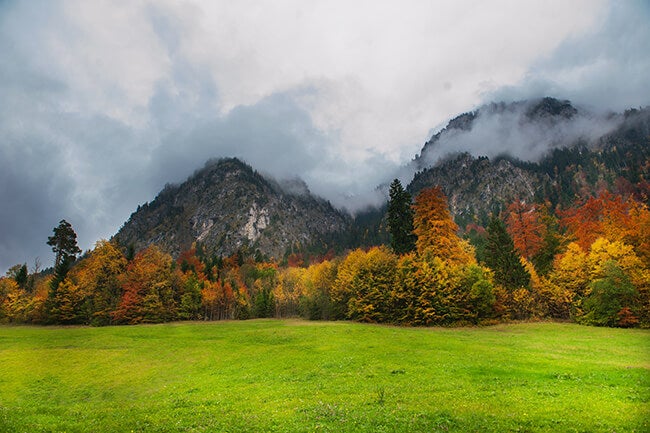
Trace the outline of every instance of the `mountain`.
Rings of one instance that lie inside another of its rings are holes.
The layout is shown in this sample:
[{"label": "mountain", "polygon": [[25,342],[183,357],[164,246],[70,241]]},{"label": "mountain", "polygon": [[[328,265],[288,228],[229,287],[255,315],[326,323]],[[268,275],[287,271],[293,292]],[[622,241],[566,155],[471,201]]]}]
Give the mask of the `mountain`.
[{"label": "mountain", "polygon": [[525,161],[538,161],[545,157],[554,149],[573,147],[579,143],[592,144],[619,126],[623,120],[623,116],[612,113],[601,114],[573,106],[570,101],[547,97],[535,100],[518,101],[509,103],[500,102],[485,105],[472,112],[462,114],[449,121],[446,127],[432,136],[430,140],[424,144],[420,154],[415,157],[415,165],[419,170],[435,165],[450,154],[462,152],[467,152],[475,156],[486,156],[490,158],[505,155]]},{"label": "mountain", "polygon": [[133,247],[136,251],[155,243],[174,256],[198,242],[206,252],[220,256],[227,256],[243,249],[281,260],[288,251],[314,245],[321,249],[328,249],[335,239],[348,231],[350,224],[350,217],[333,208],[327,201],[314,197],[301,180],[278,182],[263,176],[238,159],[221,159],[209,162],[180,185],[167,185],[152,202],[139,206],[114,237],[120,245]]},{"label": "mountain", "polygon": [[550,98],[543,98],[538,100],[490,104],[452,119],[441,131],[432,136],[412,163],[417,172],[407,189],[414,195],[424,188],[440,185],[449,198],[450,210],[461,227],[470,222],[485,223],[490,212],[498,212],[515,199],[550,203],[553,207],[570,205],[576,200],[605,189],[627,194],[635,194],[639,199],[647,201],[650,190],[650,109],[633,109],[621,114],[598,115],[574,106],[569,102]]},{"label": "mountain", "polygon": [[[650,194],[650,109],[631,109],[622,114],[596,114],[563,100],[544,98],[538,100],[489,104],[454,118],[427,142],[410,165],[415,174],[407,188],[414,196],[424,188],[440,185],[448,197],[451,213],[461,228],[472,222],[486,225],[490,214],[499,212],[516,199],[550,204],[552,209],[569,206],[576,201],[604,189],[624,194],[632,194],[646,203]],[[279,182],[263,176],[238,159],[221,159],[209,162],[180,185],[167,185],[152,202],[139,207],[114,237],[121,245],[139,250],[154,243],[174,255],[198,242],[208,254],[226,256],[242,250],[280,259],[293,252],[317,254],[335,250],[388,243],[385,215],[386,207],[365,210],[352,217],[332,207],[328,202],[313,196],[300,179]]]}]

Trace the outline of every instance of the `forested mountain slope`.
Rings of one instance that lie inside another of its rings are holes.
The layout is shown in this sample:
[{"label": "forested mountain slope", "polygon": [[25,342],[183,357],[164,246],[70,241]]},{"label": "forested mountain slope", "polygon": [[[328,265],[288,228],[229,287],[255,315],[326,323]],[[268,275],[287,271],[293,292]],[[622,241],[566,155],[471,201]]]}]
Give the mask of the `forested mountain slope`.
[{"label": "forested mountain slope", "polygon": [[567,101],[545,98],[539,101],[489,105],[471,113],[465,113],[450,121],[446,127],[425,144],[420,155],[412,162],[419,169],[408,188],[413,195],[425,188],[440,184],[449,199],[450,210],[461,226],[470,222],[485,224],[490,213],[498,212],[515,199],[550,203],[551,207],[567,206],[605,189],[618,193],[631,194],[647,202],[650,189],[650,109],[633,109],[621,114],[598,116],[576,109]]}]

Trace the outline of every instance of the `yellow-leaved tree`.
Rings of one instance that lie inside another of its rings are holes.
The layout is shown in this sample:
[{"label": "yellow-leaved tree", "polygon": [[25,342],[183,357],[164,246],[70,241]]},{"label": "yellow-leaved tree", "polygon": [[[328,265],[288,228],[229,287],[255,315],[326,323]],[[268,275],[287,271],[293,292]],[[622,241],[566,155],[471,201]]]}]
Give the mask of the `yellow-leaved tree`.
[{"label": "yellow-leaved tree", "polygon": [[115,244],[106,240],[101,240],[96,243],[94,250],[72,270],[70,277],[75,281],[80,293],[87,297],[88,307],[91,312],[90,323],[94,325],[107,325],[112,323],[112,313],[117,307],[121,299],[122,293],[121,283],[122,276],[126,270],[127,260]]},{"label": "yellow-leaved tree", "polygon": [[414,231],[417,237],[416,246],[419,255],[429,255],[458,264],[465,263],[476,263],[472,248],[457,235],[458,227],[453,220],[448,208],[447,199],[440,186],[423,189],[415,198],[414,209]]},{"label": "yellow-leaved tree", "polygon": [[650,271],[643,261],[637,255],[633,247],[620,241],[612,241],[601,237],[594,240],[587,253],[576,243],[569,244],[567,251],[557,259],[550,281],[572,294],[572,315],[577,322],[605,326],[633,326],[640,322],[650,323]]}]

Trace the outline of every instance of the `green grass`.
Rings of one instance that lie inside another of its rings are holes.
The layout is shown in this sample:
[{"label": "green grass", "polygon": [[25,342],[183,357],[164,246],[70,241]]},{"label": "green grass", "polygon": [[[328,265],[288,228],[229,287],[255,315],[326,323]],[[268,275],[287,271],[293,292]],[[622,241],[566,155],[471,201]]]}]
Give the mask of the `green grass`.
[{"label": "green grass", "polygon": [[441,329],[400,328],[339,322],[332,323],[293,321],[261,320],[241,322],[186,323],[146,326],[87,328],[0,327],[0,431],[15,432],[63,431],[70,432],[132,431],[153,432],[259,432],[263,431],[330,432],[649,432],[650,428],[650,331],[611,329],[552,323],[528,323],[479,328]]}]

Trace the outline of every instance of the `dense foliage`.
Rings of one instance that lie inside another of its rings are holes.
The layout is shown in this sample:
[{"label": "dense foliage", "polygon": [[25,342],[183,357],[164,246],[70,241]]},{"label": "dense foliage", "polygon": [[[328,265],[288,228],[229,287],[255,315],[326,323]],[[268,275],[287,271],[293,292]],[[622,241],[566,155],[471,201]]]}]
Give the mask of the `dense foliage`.
[{"label": "dense foliage", "polygon": [[206,255],[200,245],[173,258],[153,244],[131,257],[113,242],[101,241],[63,274],[29,272],[26,265],[15,265],[0,281],[0,320],[4,322],[108,325],[164,322],[178,320],[212,320],[302,316],[311,319],[338,319],[417,326],[463,324],[538,318],[552,318],[599,326],[650,327],[650,209],[632,197],[605,192],[567,209],[550,212],[547,206],[513,202],[500,217],[494,215],[487,229],[475,225],[469,242],[459,237],[440,187],[421,191],[413,204],[417,251],[400,254],[384,246],[356,249],[340,256],[323,256],[311,263],[295,255],[282,266],[261,256],[240,251],[226,258]]}]

